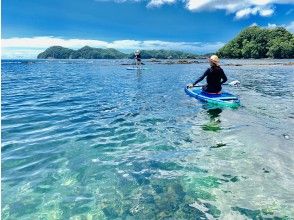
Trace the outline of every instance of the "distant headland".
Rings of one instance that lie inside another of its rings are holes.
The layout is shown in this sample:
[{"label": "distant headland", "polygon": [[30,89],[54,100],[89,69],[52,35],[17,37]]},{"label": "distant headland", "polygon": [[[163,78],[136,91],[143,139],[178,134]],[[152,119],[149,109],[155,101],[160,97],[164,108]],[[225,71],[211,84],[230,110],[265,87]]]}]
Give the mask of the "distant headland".
[{"label": "distant headland", "polygon": [[[272,29],[264,28],[257,26],[253,26],[247,28],[240,32],[240,34],[230,41],[216,52],[217,55],[222,58],[230,58],[243,59],[252,58],[256,59],[263,58],[272,58],[277,59],[290,58],[294,58],[294,35],[282,27],[277,27]],[[48,48],[37,56],[38,59],[134,59],[134,53],[127,54],[112,48],[103,49],[101,48],[95,48],[87,46],[82,47],[81,49],[75,50],[59,46],[53,46]],[[207,57],[211,54],[201,55],[180,51],[172,50],[142,50],[141,53],[142,59],[197,59]]]},{"label": "distant headland", "polygon": [[[106,49],[89,47],[89,46],[82,47],[81,49],[75,50],[58,46],[52,46],[47,49],[43,52],[38,55],[37,59],[134,59],[134,53],[128,54],[119,51],[115,49],[110,48]],[[194,59],[204,57],[194,54],[185,52],[172,50],[142,50],[141,53],[142,59],[149,59],[153,58],[158,59]]]}]

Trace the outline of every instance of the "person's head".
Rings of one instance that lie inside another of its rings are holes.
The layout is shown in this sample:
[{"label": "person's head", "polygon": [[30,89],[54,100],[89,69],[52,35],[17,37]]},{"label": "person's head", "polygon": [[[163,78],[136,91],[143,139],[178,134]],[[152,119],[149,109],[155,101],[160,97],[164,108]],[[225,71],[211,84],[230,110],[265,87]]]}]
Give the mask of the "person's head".
[{"label": "person's head", "polygon": [[136,55],[140,54],[140,50],[136,50],[135,53]]},{"label": "person's head", "polygon": [[218,57],[219,56],[213,55],[209,58],[210,65],[213,66],[220,66],[219,61],[220,63],[220,61]]}]

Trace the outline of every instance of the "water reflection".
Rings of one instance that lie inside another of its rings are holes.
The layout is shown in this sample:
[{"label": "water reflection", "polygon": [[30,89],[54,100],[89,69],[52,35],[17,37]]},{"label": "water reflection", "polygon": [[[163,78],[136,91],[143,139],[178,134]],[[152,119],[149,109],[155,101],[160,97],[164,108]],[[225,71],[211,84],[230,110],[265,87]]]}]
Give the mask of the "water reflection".
[{"label": "water reflection", "polygon": [[221,121],[220,119],[220,115],[222,111],[223,110],[219,108],[215,108],[213,109],[208,109],[207,112],[210,119],[209,122],[202,125],[202,129],[205,131],[211,131],[216,132],[221,130],[221,126],[220,125]]},{"label": "water reflection", "polygon": [[141,78],[142,72],[142,70],[141,69],[137,69],[137,73],[136,71],[138,79]]},{"label": "water reflection", "polygon": [[221,112],[222,112],[222,109],[218,108],[214,108],[216,109],[211,109],[207,110],[208,115],[209,115],[211,120],[213,120],[219,117]]}]

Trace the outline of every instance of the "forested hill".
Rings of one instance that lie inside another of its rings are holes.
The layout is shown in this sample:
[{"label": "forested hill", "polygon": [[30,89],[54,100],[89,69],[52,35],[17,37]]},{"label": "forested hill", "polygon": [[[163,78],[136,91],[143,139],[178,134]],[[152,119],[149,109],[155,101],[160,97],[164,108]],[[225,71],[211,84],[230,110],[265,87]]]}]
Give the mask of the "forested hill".
[{"label": "forested hill", "polygon": [[[294,58],[294,35],[281,26],[273,29],[263,28],[257,26],[253,26],[245,29],[237,36],[220,49],[218,50],[217,54],[223,58]],[[134,58],[134,53],[127,54],[114,49],[109,49],[95,48],[87,46],[77,50],[66,48],[59,46],[53,46],[38,55],[37,59],[111,59]],[[172,50],[142,50],[141,55],[143,59],[148,59],[152,58],[161,59],[192,59],[199,58],[200,56],[190,53]]]},{"label": "forested hill", "polygon": [[217,53],[220,57],[225,58],[294,58],[294,35],[282,27],[278,27],[273,29],[262,28],[257,26],[253,26],[248,28],[244,30],[236,37],[220,49]]},{"label": "forested hill", "polygon": [[[142,50],[141,53],[142,58],[145,59],[155,58],[158,59],[195,59],[200,57],[201,56],[190,53],[180,51],[170,50]],[[127,57],[132,58],[134,58],[134,54],[132,53]]]},{"label": "forested hill", "polygon": [[59,46],[52,46],[47,49],[43,52],[38,55],[37,58],[40,59],[118,59],[125,58],[126,54],[114,49],[108,49],[94,48],[87,46],[77,50],[73,50],[68,48],[66,48]]},{"label": "forested hill", "polygon": [[[68,48],[66,48],[59,46],[54,46],[47,49],[36,57],[39,59],[115,59],[130,58],[130,59],[134,58],[134,53],[128,54],[123,53],[115,49],[108,49],[94,48],[87,46],[77,50],[73,50]],[[155,58],[158,59],[193,59],[198,57],[197,55],[180,51],[168,50],[142,50],[141,55],[143,59]]]}]

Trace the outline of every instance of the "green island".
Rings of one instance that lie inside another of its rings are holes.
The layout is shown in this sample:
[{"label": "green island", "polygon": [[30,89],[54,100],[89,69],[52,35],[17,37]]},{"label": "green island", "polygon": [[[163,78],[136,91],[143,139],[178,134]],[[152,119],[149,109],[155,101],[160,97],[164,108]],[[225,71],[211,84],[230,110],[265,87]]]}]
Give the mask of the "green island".
[{"label": "green island", "polygon": [[273,58],[277,59],[284,58],[294,58],[294,35],[282,27],[278,27],[271,29],[266,28],[262,28],[258,26],[253,26],[243,30],[240,34],[221,48],[217,53],[220,57],[225,58],[256,58],[254,59],[263,58]]},{"label": "green island", "polygon": [[[245,29],[237,36],[226,44],[215,53],[222,58],[234,58],[238,59],[245,58],[252,58],[256,59],[263,58],[273,58],[277,59],[284,58],[294,58],[294,35],[282,27],[277,27],[272,29],[257,27],[259,26],[253,26]],[[38,59],[134,59],[134,53],[127,54],[112,48],[103,49],[101,48],[95,48],[87,46],[82,47],[81,49],[75,50],[58,46],[53,46],[48,48],[37,56]],[[142,50],[141,53],[142,59],[195,59],[209,56],[211,54],[201,55],[180,51],[172,50]]]}]

